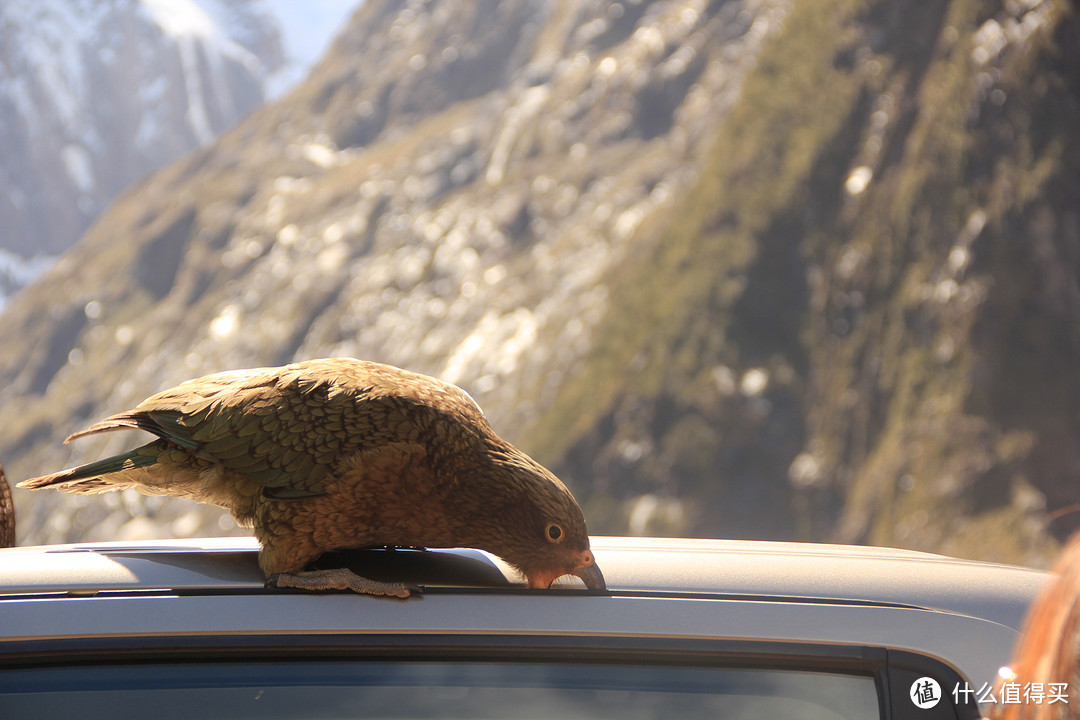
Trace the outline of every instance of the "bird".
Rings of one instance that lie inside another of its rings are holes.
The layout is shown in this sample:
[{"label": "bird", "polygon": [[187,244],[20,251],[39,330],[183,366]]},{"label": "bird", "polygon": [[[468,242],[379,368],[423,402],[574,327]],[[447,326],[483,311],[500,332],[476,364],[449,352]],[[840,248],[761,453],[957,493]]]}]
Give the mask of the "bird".
[{"label": "bird", "polygon": [[11,489],[6,477],[2,464],[0,464],[0,548],[15,546],[15,534],[16,526],[15,509]]},{"label": "bird", "polygon": [[151,396],[131,410],[111,416],[67,438],[66,442],[98,433],[134,428],[150,432],[157,439],[128,452],[21,482],[18,487],[34,490],[49,487],[69,493],[90,494],[133,488],[145,494],[184,497],[228,509],[240,525],[251,527],[260,544],[259,563],[270,587],[349,591],[406,598],[417,587],[364,578],[345,568],[305,569],[317,556],[336,549],[473,547],[499,556],[523,575],[530,588],[547,588],[559,577],[576,574],[591,591],[606,591],[606,583],[592,553],[584,515],[570,490],[550,471],[496,434],[473,397],[456,385],[389,365],[349,358],[325,358],[272,367],[227,371],[192,379]]}]

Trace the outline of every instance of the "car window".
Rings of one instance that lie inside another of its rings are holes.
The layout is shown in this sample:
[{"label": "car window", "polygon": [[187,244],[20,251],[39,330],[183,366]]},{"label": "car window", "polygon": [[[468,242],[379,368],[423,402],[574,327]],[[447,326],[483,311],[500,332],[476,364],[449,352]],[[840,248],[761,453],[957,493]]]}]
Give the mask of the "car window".
[{"label": "car window", "polygon": [[784,670],[548,663],[442,662],[355,662],[177,663],[16,670],[0,673],[0,717],[112,717],[193,718],[523,718],[755,718],[815,720],[880,718],[877,684],[873,676]]}]

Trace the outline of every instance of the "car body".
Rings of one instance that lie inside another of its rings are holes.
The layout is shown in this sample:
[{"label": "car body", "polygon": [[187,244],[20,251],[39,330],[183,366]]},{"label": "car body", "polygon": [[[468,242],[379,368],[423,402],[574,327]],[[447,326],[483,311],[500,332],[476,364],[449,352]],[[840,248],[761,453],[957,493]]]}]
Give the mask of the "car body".
[{"label": "car body", "polygon": [[[341,553],[324,561],[383,579],[407,578],[424,589],[411,600],[265,589],[253,539],[223,538],[16,548],[0,551],[0,716],[13,718],[33,708],[39,718],[72,706],[108,712],[146,706],[158,717],[212,715],[274,717],[256,697],[272,697],[282,716],[335,716],[342,702],[355,716],[655,716],[659,707],[685,714],[782,717],[977,717],[980,709],[971,696],[954,697],[958,689],[990,684],[1013,650],[1027,607],[1051,576],[1043,572],[894,549],[793,543],[594,537],[593,550],[609,584],[607,593],[588,592],[577,578],[565,577],[548,590],[529,590],[500,559],[476,550],[370,550]],[[938,683],[936,706],[921,710],[911,698],[928,677]]]}]

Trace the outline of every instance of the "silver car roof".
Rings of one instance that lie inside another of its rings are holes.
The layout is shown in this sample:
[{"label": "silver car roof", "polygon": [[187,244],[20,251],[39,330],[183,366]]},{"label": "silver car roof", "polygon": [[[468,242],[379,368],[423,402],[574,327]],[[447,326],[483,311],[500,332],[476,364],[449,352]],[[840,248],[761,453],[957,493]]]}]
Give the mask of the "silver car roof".
[{"label": "silver car roof", "polygon": [[[610,591],[604,598],[591,595],[576,578],[564,577],[553,592],[521,592],[517,573],[496,557],[476,550],[368,551],[358,554],[395,564],[421,560],[419,583],[439,596],[428,602],[381,602],[349,595],[263,593],[255,540],[244,538],[187,539],[138,543],[100,543],[0,549],[0,642],[49,637],[212,633],[412,633],[579,634],[752,639],[870,645],[907,649],[939,657],[974,679],[987,680],[1008,660],[1027,607],[1050,577],[1047,573],[1018,567],[967,561],[920,552],[872,547],[752,541],[595,537],[591,544]],[[81,600],[77,614],[63,604]],[[175,612],[183,599],[185,612]]]},{"label": "silver car roof", "polygon": [[[970,615],[1018,629],[1028,604],[1048,578],[1046,572],[1013,566],[970,561],[916,551],[863,546],[757,541],[614,537],[594,537],[591,544],[611,592],[767,596],[881,604],[898,604]],[[247,589],[263,586],[264,579],[255,559],[259,547],[253,538],[227,537],[142,542],[110,542],[0,549],[0,594],[157,589]],[[519,574],[498,558],[476,549],[433,550],[426,554],[446,563],[460,557],[489,568],[491,582],[435,582],[439,585],[494,585],[520,583]],[[580,581],[567,575],[556,586],[581,586]]]}]

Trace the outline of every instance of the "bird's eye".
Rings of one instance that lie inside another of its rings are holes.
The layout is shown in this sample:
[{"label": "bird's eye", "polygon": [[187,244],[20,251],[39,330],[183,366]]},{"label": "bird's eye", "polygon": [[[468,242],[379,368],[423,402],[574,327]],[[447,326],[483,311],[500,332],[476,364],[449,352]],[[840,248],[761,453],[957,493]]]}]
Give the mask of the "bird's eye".
[{"label": "bird's eye", "polygon": [[546,535],[551,542],[557,543],[561,541],[564,535],[563,529],[557,524],[553,523],[549,523],[546,528]]}]

